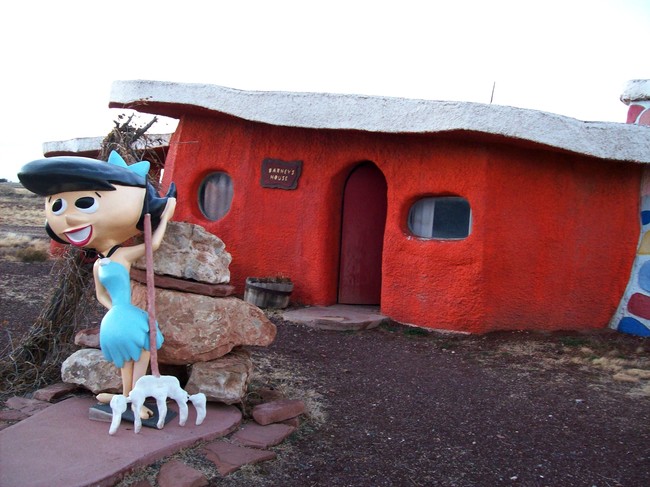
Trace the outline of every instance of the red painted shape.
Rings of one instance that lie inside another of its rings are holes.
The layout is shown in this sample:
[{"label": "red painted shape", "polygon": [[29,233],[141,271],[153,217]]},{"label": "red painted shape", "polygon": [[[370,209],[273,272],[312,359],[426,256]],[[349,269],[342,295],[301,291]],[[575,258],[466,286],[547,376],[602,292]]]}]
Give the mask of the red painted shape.
[{"label": "red painted shape", "polygon": [[631,297],[628,303],[628,311],[633,314],[642,318],[646,319],[650,319],[650,297],[644,295],[639,293],[634,293]]},{"label": "red painted shape", "polygon": [[[339,259],[343,194],[347,178],[359,161],[370,160],[383,173],[387,184],[387,203],[382,266],[381,311],[397,321],[427,327],[480,333],[499,329],[581,329],[606,327],[625,289],[636,252],[639,234],[638,215],[642,165],[616,162],[567,153],[511,139],[475,135],[387,134],[340,130],[315,130],[273,126],[216,114],[209,116],[188,113],[181,118],[166,161],[163,187],[175,180],[180,194],[174,220],[197,223],[222,239],[233,258],[230,268],[232,285],[242,295],[246,277],[284,274],[294,281],[293,302],[326,306],[338,301]],[[461,240],[424,240],[411,235],[406,225],[409,208],[419,198],[436,195],[458,195],[470,201],[473,225],[469,237]],[[214,171],[226,171],[233,179],[234,194],[230,212],[217,222],[207,221],[198,207],[197,192],[203,178]],[[296,190],[262,188],[260,181],[262,160],[266,158],[303,161],[303,170]]]},{"label": "red painted shape", "polygon": [[386,211],[386,181],[380,170],[373,164],[364,164],[354,169],[345,186],[342,221],[339,290],[338,303],[374,305],[380,303],[382,275],[382,256]]},{"label": "red painted shape", "polygon": [[627,114],[627,118],[626,123],[631,124],[632,124],[636,123],[639,116],[645,109],[646,108],[641,105],[634,105],[634,104],[629,106]]},{"label": "red painted shape", "polygon": [[638,119],[637,124],[639,125],[650,126],[650,109],[646,109],[640,116]]}]

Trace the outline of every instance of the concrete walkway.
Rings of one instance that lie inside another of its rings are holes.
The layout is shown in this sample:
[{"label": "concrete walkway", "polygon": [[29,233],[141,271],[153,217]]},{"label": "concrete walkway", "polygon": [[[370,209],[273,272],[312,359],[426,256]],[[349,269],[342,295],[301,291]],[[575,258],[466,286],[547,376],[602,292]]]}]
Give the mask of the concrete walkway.
[{"label": "concrete walkway", "polygon": [[301,308],[283,312],[283,318],[288,321],[299,323],[319,329],[345,331],[354,331],[374,328],[389,318],[381,314],[377,306],[371,306],[349,305],[338,304],[326,307],[314,306]]},{"label": "concrete walkway", "polygon": [[209,404],[204,422],[197,427],[194,423],[196,417],[194,408],[190,405],[190,411],[187,423],[183,428],[178,425],[178,418],[174,419],[161,430],[144,427],[136,436],[132,424],[123,422],[115,435],[108,435],[109,423],[88,420],[89,408],[97,402],[91,397],[75,397],[55,404],[28,418],[0,431],[0,487],[105,486],[114,485],[124,473],[134,468],[148,465],[163,457],[203,440],[207,441],[228,435],[239,427],[242,417],[240,410],[233,406]]}]

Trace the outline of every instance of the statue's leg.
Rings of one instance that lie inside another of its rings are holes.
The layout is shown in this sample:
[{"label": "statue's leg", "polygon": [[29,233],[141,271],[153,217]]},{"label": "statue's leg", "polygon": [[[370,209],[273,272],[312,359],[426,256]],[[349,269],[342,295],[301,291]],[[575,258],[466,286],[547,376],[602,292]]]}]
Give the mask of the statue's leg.
[{"label": "statue's leg", "polygon": [[127,398],[122,395],[114,395],[110,402],[111,407],[112,411],[112,418],[111,425],[109,430],[109,434],[112,435],[116,432],[120,425],[121,421],[122,414],[126,411],[127,405]]},{"label": "statue's leg", "polygon": [[[128,397],[131,391],[135,386],[136,381],[146,374],[148,370],[150,358],[150,351],[142,349],[140,357],[137,361],[126,361],[121,369],[121,375],[123,387],[123,395]],[[100,403],[109,404],[115,394],[104,393],[100,393],[95,397]],[[143,406],[140,411],[139,418],[146,419],[153,417],[153,410]]]},{"label": "statue's leg", "polygon": [[183,390],[178,390],[172,397],[176,402],[178,406],[179,412],[179,425],[184,426],[186,422],[188,415],[188,405],[187,407],[188,394]]},{"label": "statue's leg", "polygon": [[121,369],[121,375],[123,387],[123,395],[128,397],[130,393],[134,386],[133,376],[134,362],[131,360],[126,361]]},{"label": "statue's leg", "polygon": [[159,416],[157,424],[157,429],[161,429],[164,427],[167,411],[166,397],[163,393],[156,398]]},{"label": "statue's leg", "polygon": [[[122,371],[122,384],[125,384],[129,381],[130,385],[129,393],[132,391],[139,378],[147,374],[147,370],[149,367],[149,361],[150,353],[143,349],[140,358],[135,362],[133,361],[125,362]],[[153,415],[153,411],[145,406],[140,407],[140,417],[143,419],[150,419]],[[126,378],[124,371],[128,364],[130,364],[130,368],[127,372],[128,376]],[[125,386],[124,396],[128,395],[126,391],[126,384]]]},{"label": "statue's leg", "polygon": [[115,395],[116,394],[108,393],[100,393],[96,395],[96,400],[101,403],[104,404],[109,404],[112,399]]},{"label": "statue's leg", "polygon": [[[133,388],[134,384],[133,378],[134,362],[132,361],[126,361],[121,369],[120,369],[123,387],[123,396],[128,397],[130,392]],[[103,404],[109,404],[114,396],[116,394],[105,393],[101,393],[96,396],[97,401]],[[147,416],[142,419],[145,419],[150,416]]]},{"label": "statue's leg", "polygon": [[190,401],[191,401],[195,408],[197,412],[196,425],[200,425],[205,418],[206,414],[206,403],[207,399],[205,393],[199,393],[188,396]]},{"label": "statue's leg", "polygon": [[143,349],[139,358],[138,361],[134,362],[132,372],[132,387],[135,387],[135,383],[143,376],[147,374],[150,358],[150,352]]},{"label": "statue's leg", "polygon": [[132,410],[134,414],[134,432],[138,434],[142,426],[141,419],[141,415],[142,414],[138,415],[137,411],[141,411],[144,406],[143,406],[145,398],[143,395],[141,397],[138,393],[133,395],[137,397],[132,398]]}]

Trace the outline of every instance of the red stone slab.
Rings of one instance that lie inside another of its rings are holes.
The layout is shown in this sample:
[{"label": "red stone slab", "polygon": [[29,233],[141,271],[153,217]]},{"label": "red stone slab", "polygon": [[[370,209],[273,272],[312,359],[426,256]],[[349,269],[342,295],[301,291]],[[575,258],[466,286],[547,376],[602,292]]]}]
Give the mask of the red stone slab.
[{"label": "red stone slab", "polygon": [[300,400],[283,399],[258,405],[253,408],[252,415],[256,422],[261,425],[268,425],[273,423],[282,422],[289,419],[297,417],[305,412],[305,406],[304,402]]},{"label": "red stone slab", "polygon": [[208,485],[206,477],[199,471],[189,466],[178,460],[171,460],[162,466],[157,477],[158,487],[204,487]]},{"label": "red stone slab", "polygon": [[25,419],[30,416],[19,410],[11,409],[6,410],[0,411],[0,421],[20,421]]},{"label": "red stone slab", "polygon": [[[88,410],[96,401],[91,397],[76,397],[59,402],[14,425],[0,431],[0,487],[50,487],[55,486],[78,487],[91,485],[100,487],[113,485],[130,469],[148,465],[161,458],[200,441],[209,441],[226,435],[237,429],[241,421],[241,412],[234,406],[208,404],[206,417],[202,425],[196,426],[194,422],[196,417],[194,408],[190,405],[190,412],[186,426],[180,427],[175,419],[160,430],[147,428],[134,435],[132,424],[123,422],[114,436],[108,434],[109,424],[88,420]],[[177,410],[175,403],[171,403],[170,408]]]},{"label": "red stone slab", "polygon": [[[224,297],[231,296],[235,290],[234,286],[227,284],[211,284],[175,278],[170,276],[156,275],[154,277],[155,287],[165,289],[174,290],[213,297]],[[142,284],[146,284],[146,272],[140,269],[132,268],[130,272],[130,278]]]},{"label": "red stone slab", "polygon": [[276,423],[263,426],[252,422],[244,425],[232,436],[233,441],[241,445],[250,447],[263,449],[280,444],[280,443],[297,429],[289,424]]},{"label": "red stone slab", "polygon": [[205,446],[202,450],[208,460],[214,463],[217,469],[222,476],[228,475],[245,465],[254,464],[264,461],[271,460],[276,458],[276,452],[244,447],[222,441],[216,441]]},{"label": "red stone slab", "polygon": [[34,393],[33,398],[40,401],[54,402],[62,398],[62,397],[75,391],[78,389],[78,384],[56,383],[38,390]]},{"label": "red stone slab", "polygon": [[6,401],[5,405],[11,409],[18,410],[30,416],[42,410],[51,406],[51,404],[44,401],[17,396],[13,396]]}]

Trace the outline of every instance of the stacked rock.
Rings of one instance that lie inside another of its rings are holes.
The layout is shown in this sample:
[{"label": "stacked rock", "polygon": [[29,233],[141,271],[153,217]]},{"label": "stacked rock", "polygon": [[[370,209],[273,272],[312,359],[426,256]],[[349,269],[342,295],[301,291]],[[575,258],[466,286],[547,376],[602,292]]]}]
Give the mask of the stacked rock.
[{"label": "stacked rock", "polygon": [[[162,373],[166,373],[165,366],[178,366],[189,369],[189,379],[184,388],[188,393],[204,392],[210,401],[232,404],[241,402],[246,392],[253,366],[247,346],[269,346],[275,338],[276,328],[258,307],[232,296],[234,288],[228,284],[230,277],[229,268],[231,257],[222,241],[199,226],[187,223],[170,222],[163,243],[154,255],[156,317],[165,342],[157,354]],[[106,361],[98,349],[87,349],[77,351],[65,361],[62,367],[63,382],[78,384],[96,393],[103,392],[122,392],[119,370]],[[134,265],[131,272],[133,304],[146,310],[146,274],[143,260]],[[76,343],[99,348],[97,331],[86,330],[77,334]]]}]

